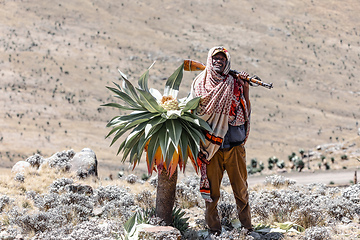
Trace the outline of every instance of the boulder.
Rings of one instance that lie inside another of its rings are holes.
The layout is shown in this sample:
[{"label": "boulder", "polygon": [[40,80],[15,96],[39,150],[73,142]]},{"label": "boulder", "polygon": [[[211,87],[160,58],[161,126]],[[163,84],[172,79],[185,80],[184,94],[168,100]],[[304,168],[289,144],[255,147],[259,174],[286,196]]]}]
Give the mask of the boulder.
[{"label": "boulder", "polygon": [[165,240],[180,240],[181,238],[181,234],[179,230],[173,227],[169,226],[149,226],[141,228],[140,229],[138,233],[138,239]]},{"label": "boulder", "polygon": [[16,163],[13,167],[11,171],[15,173],[25,173],[26,169],[28,169],[32,166],[31,165],[29,162],[25,161],[20,161]]},{"label": "boulder", "polygon": [[77,174],[80,178],[84,178],[90,175],[97,176],[98,176],[97,167],[98,164],[96,156],[94,152],[94,151],[89,148],[85,148],[81,150],[81,152],[76,153],[74,157],[70,160],[70,170],[77,173]]}]

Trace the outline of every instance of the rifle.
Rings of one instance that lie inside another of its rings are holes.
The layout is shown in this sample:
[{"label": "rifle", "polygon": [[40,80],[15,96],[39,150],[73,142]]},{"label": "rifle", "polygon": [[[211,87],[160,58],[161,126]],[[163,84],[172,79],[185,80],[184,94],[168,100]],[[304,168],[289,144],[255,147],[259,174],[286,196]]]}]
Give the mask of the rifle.
[{"label": "rifle", "polygon": [[[206,67],[203,63],[193,60],[187,59],[185,60],[184,61],[184,70],[187,71],[201,71],[205,69]],[[262,82],[262,80],[256,75],[252,77],[246,77],[248,78],[244,80],[248,81],[253,87],[252,83],[256,85],[259,85],[269,89],[273,88],[273,83],[268,83]],[[230,70],[229,74],[236,78],[236,75],[240,73],[239,72],[235,70]]]}]

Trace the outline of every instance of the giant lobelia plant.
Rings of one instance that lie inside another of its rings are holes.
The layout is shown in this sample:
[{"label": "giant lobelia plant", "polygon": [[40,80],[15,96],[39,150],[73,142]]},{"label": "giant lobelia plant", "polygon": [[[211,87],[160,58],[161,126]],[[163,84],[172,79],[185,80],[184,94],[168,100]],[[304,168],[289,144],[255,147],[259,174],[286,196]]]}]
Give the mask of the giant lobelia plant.
[{"label": "giant lobelia plant", "polygon": [[109,103],[102,106],[106,106],[133,111],[129,114],[113,117],[106,126],[112,128],[107,137],[113,135],[112,145],[123,136],[126,132],[131,131],[126,138],[120,145],[117,154],[122,153],[122,160],[123,162],[128,158],[134,169],[139,162],[145,149],[147,166],[150,175],[153,171],[158,171],[158,180],[156,202],[156,215],[163,220],[169,226],[172,222],[172,210],[174,205],[177,176],[177,166],[184,171],[189,158],[197,173],[198,167],[196,159],[199,151],[201,141],[205,142],[205,138],[204,131],[212,131],[207,122],[194,115],[191,111],[197,108],[201,97],[194,98],[188,97],[177,101],[179,89],[183,76],[184,63],[167,79],[163,96],[157,89],[148,89],[149,68],[145,72],[138,80],[138,87],[134,87],[124,74],[119,69],[122,79],[122,86],[114,82],[116,87],[106,87],[114,93],[116,98],[120,99],[124,103]]}]

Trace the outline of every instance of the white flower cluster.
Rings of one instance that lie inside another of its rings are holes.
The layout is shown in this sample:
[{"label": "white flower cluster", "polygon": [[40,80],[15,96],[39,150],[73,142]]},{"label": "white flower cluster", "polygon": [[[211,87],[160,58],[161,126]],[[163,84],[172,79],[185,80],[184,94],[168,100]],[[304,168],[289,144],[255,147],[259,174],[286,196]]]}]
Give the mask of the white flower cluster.
[{"label": "white flower cluster", "polygon": [[274,175],[266,177],[265,181],[265,185],[272,185],[276,187],[283,186],[287,186],[296,184],[296,181],[294,180],[288,179],[290,178],[286,178],[283,176],[277,175]]}]

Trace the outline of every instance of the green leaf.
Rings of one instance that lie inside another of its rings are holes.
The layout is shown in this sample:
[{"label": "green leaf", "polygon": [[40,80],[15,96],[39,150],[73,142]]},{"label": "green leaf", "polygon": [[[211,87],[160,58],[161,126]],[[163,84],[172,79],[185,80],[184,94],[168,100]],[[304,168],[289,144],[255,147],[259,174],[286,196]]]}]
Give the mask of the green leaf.
[{"label": "green leaf", "polygon": [[[145,122],[149,120],[149,118],[153,117],[154,115],[155,114],[147,113],[143,115],[140,115],[142,114],[136,116],[134,119],[130,119],[133,120],[130,122],[120,130],[119,128],[119,131],[115,133],[114,139],[112,141],[110,145],[111,146],[127,131],[135,127],[140,124]],[[140,125],[144,127],[145,129],[145,125]],[[124,117],[130,117],[128,116],[121,116]]]},{"label": "green leaf", "polygon": [[193,124],[197,125],[197,126],[202,128],[210,132],[212,132],[213,131],[208,124],[208,123],[200,118],[193,117],[196,115],[194,115],[189,113],[185,113],[185,114],[181,116],[181,120],[182,119]]},{"label": "green leaf", "polygon": [[150,93],[140,89],[136,89],[138,92],[140,96],[140,100],[142,104],[142,106],[146,108],[149,112],[156,113],[162,113],[166,111],[165,109],[158,104],[156,100]]},{"label": "green leaf", "polygon": [[134,108],[125,106],[115,103],[109,103],[101,105],[102,106],[112,107],[121,109],[126,110],[134,110],[132,111],[140,110],[140,108]]},{"label": "green leaf", "polygon": [[171,120],[171,119],[166,121],[166,127],[168,131],[170,140],[172,141],[175,147],[177,147],[179,142],[180,136],[181,138],[182,127],[181,122],[180,122],[176,120]]},{"label": "green leaf", "polygon": [[122,100],[128,104],[130,106],[134,108],[138,108],[142,106],[138,106],[140,105],[130,96],[128,94],[121,91],[115,88],[111,87],[105,87],[107,88],[116,94],[118,95],[114,97],[116,97]]},{"label": "green leaf", "polygon": [[168,134],[167,130],[165,125],[163,125],[161,129],[157,132],[159,132],[159,137],[158,135],[159,141],[159,145],[161,149],[162,153],[162,155],[164,158],[165,161],[167,149],[169,141]]},{"label": "green leaf", "polygon": [[153,62],[153,63],[148,69],[140,78],[138,82],[138,84],[141,89],[147,91],[145,92],[149,92],[148,85],[149,72],[150,68],[154,65],[155,62]]},{"label": "green leaf", "polygon": [[[188,131],[183,131],[182,134],[186,136],[183,136],[188,140],[188,144],[187,144],[189,147],[190,151],[194,157],[195,158],[195,162],[197,165],[196,159],[200,150],[200,146],[197,141],[198,140],[194,140],[187,132]],[[200,142],[200,139],[199,140]]]},{"label": "green leaf", "polygon": [[128,115],[124,115],[120,117],[119,116],[119,120],[124,121],[133,121],[141,119],[146,119],[148,120],[154,117],[159,116],[161,115],[157,113],[152,113],[145,111],[138,112],[133,112]]},{"label": "green leaf", "polygon": [[157,150],[160,145],[158,135],[159,135],[159,131],[155,132],[150,139],[148,146],[147,154],[148,156],[148,164],[149,164],[148,168],[150,168],[154,159],[155,154]]},{"label": "green leaf", "polygon": [[148,140],[149,139],[145,137],[145,134],[142,134],[138,142],[137,153],[137,154],[139,158],[139,161],[141,157],[145,147],[146,143]]},{"label": "green leaf", "polygon": [[139,78],[138,82],[139,88],[148,92],[149,92],[148,86],[149,70],[148,70]]},{"label": "green leaf", "polygon": [[150,120],[145,127],[145,134],[146,138],[147,136],[152,134],[160,129],[162,123],[163,123],[167,120],[160,116],[159,117],[155,117]]},{"label": "green leaf", "polygon": [[194,128],[193,128],[189,122],[185,121],[182,120],[181,122],[184,129],[186,130],[187,134],[189,134],[194,141],[195,143],[198,147],[199,150],[200,148],[200,140],[204,139],[203,142],[205,142],[205,138],[204,134],[202,134]]},{"label": "green leaf", "polygon": [[166,169],[169,169],[169,166],[171,162],[172,157],[175,151],[177,151],[177,149],[173,144],[173,143],[169,141],[168,143],[168,147],[167,148],[165,161]]},{"label": "green leaf", "polygon": [[[141,137],[142,134],[144,134],[144,131],[137,131],[133,134],[135,135],[131,135],[131,138],[127,139],[124,148],[124,153],[122,159],[123,163],[124,162],[131,150],[132,150],[137,147],[138,142]],[[133,160],[133,154],[130,158],[130,161],[132,164]],[[135,150],[134,154],[136,152]]]},{"label": "green leaf", "polygon": [[116,155],[118,155],[123,149],[125,145],[125,141],[123,141],[120,145],[119,147]]},{"label": "green leaf", "polygon": [[126,126],[126,124],[121,124],[121,125],[114,127],[108,134],[105,138],[109,138],[108,137],[116,132],[120,131],[122,128]]},{"label": "green leaf", "polygon": [[187,102],[183,110],[184,112],[187,111],[196,109],[198,107],[201,97],[197,97],[195,98],[194,98]]},{"label": "green leaf", "polygon": [[188,146],[188,138],[186,134],[182,132],[179,142],[179,144],[181,151],[181,155],[184,162],[184,164],[185,166],[188,158],[187,148]]},{"label": "green leaf", "polygon": [[164,91],[164,96],[172,96],[176,99],[179,91],[179,87],[181,83],[183,76],[184,63],[183,62],[179,68],[169,77],[166,83]]},{"label": "green leaf", "polygon": [[124,227],[127,233],[130,233],[135,225],[136,221],[137,213],[136,213],[131,217],[124,223]]},{"label": "green leaf", "polygon": [[140,100],[139,101],[139,96],[138,96],[134,86],[131,83],[131,82],[124,78],[123,81],[124,81],[123,88],[124,89],[128,90],[127,92],[132,98],[133,99],[140,105],[142,106],[142,104]]}]

